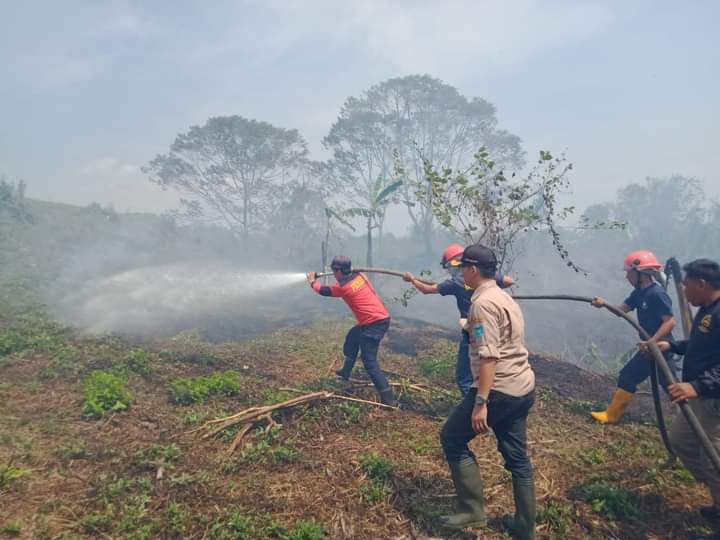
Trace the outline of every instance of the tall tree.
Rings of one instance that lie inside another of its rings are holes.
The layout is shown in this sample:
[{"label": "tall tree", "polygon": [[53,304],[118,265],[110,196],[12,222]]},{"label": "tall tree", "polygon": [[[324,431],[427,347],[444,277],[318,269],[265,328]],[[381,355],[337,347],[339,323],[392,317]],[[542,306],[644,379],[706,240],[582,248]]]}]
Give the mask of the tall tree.
[{"label": "tall tree", "polygon": [[297,130],[278,128],[268,123],[236,116],[211,118],[202,126],[194,126],[186,133],[179,134],[171,146],[170,153],[156,156],[143,171],[149,175],[151,181],[165,188],[177,189],[183,196],[178,216],[195,220],[222,223],[245,238],[271,214],[276,199],[273,195],[278,187],[294,179],[300,170],[307,165],[307,145]]},{"label": "tall tree", "polygon": [[395,164],[399,162],[404,173],[401,197],[414,226],[424,237],[426,253],[431,253],[431,237],[434,220],[433,208],[434,194],[424,170],[423,159],[428,160],[440,169],[461,167],[472,161],[474,152],[483,145],[491,151],[499,167],[522,165],[524,154],[518,137],[497,128],[495,109],[491,104],[480,98],[467,99],[453,87],[427,75],[412,75],[406,77],[390,79],[371,88],[358,97],[349,97],[322,144],[333,152],[333,159],[341,188],[356,201],[370,202],[378,181],[384,182],[383,187],[390,184]]},{"label": "tall tree", "polygon": [[704,190],[701,181],[680,174],[664,178],[647,177],[644,181],[630,184],[617,191],[616,201],[592,206],[584,213],[589,217],[618,220],[627,223],[627,235],[634,246],[655,250],[660,255],[675,255],[683,258],[705,256],[709,256],[720,248],[720,236],[717,232],[720,222],[717,201],[710,200]]}]

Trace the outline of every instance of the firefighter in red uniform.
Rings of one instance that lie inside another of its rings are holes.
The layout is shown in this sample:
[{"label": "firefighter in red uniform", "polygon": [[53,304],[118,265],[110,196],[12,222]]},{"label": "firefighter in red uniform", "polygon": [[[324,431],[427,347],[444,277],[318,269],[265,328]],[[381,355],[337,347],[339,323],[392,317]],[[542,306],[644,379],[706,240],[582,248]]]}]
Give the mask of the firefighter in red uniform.
[{"label": "firefighter in red uniform", "polygon": [[343,367],[335,373],[344,379],[349,379],[359,352],[362,359],[364,367],[378,392],[382,403],[388,405],[397,406],[393,391],[381,370],[377,358],[380,342],[389,328],[390,322],[389,313],[368,279],[364,274],[353,271],[350,258],[343,256],[337,256],[332,259],[331,268],[337,284],[324,286],[319,283],[315,272],[307,273],[307,279],[313,289],[322,296],[342,298],[353,312],[358,324],[351,329],[346,336],[343,349],[345,359]]}]

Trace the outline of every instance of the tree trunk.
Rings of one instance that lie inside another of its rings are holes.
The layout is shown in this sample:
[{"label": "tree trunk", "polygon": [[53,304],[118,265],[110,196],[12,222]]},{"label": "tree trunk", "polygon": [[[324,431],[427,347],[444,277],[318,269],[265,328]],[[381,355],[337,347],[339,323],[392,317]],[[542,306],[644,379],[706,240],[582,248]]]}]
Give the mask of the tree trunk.
[{"label": "tree trunk", "polygon": [[372,267],[372,218],[368,216],[367,225],[367,248],[366,263],[367,267]]}]

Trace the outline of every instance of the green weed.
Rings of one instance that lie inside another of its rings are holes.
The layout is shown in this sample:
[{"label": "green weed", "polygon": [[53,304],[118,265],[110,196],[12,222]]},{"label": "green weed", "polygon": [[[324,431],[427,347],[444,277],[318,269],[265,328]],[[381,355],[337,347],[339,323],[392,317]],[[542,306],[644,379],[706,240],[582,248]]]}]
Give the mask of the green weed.
[{"label": "green weed", "polygon": [[550,499],[538,509],[536,520],[538,524],[545,524],[547,528],[561,538],[565,538],[572,525],[573,509],[572,504]]},{"label": "green weed", "polygon": [[22,527],[20,523],[16,521],[11,521],[3,524],[1,528],[0,527],[0,532],[10,537],[19,537],[22,532]]},{"label": "green weed", "polygon": [[295,524],[295,526],[282,537],[282,540],[322,540],[325,536],[325,531],[323,525],[311,520],[301,520]]},{"label": "green weed", "polygon": [[454,360],[446,358],[428,358],[420,361],[419,366],[421,372],[427,377],[436,379],[449,380],[454,370]]},{"label": "green weed", "polygon": [[20,479],[30,474],[30,470],[13,466],[12,461],[7,464],[0,466],[0,493],[6,491]]},{"label": "green weed", "polygon": [[228,517],[216,520],[208,530],[207,536],[208,540],[228,540],[249,539],[257,534],[257,527],[251,518],[243,515],[236,511]]},{"label": "green weed", "polygon": [[589,502],[594,511],[604,515],[612,520],[635,518],[639,517],[640,513],[635,496],[630,492],[624,489],[616,487],[605,482],[589,483],[583,487],[582,492],[586,501]]},{"label": "green weed", "polygon": [[361,454],[359,460],[363,469],[369,478],[379,481],[388,481],[393,471],[393,464],[381,456],[376,451]]},{"label": "green weed", "polygon": [[176,443],[171,443],[166,445],[154,445],[148,448],[141,449],[136,452],[133,457],[133,463],[136,468],[143,470],[152,470],[161,466],[168,467],[180,460],[181,452]]},{"label": "green weed", "polygon": [[598,465],[606,463],[608,458],[606,453],[604,449],[597,447],[591,447],[593,448],[582,449],[578,451],[578,456],[582,462],[588,465]]},{"label": "green weed", "polygon": [[191,425],[196,425],[200,424],[206,420],[208,416],[208,412],[203,410],[195,409],[188,411],[182,415],[182,419],[184,424]]},{"label": "green weed", "polygon": [[82,383],[85,400],[83,410],[84,415],[91,418],[99,418],[110,412],[116,412],[126,410],[132,401],[132,395],[126,388],[127,378],[123,375],[103,370],[94,370]]},{"label": "green weed", "polygon": [[86,459],[90,457],[90,454],[82,442],[70,442],[66,444],[56,447],[56,454],[60,457],[67,460],[75,460]]},{"label": "green weed", "polygon": [[129,371],[144,377],[149,375],[152,371],[150,366],[152,359],[152,354],[142,349],[133,349],[119,362],[116,363],[115,368],[119,371]]},{"label": "green weed", "polygon": [[238,394],[241,388],[239,381],[240,373],[230,369],[229,371],[221,372],[206,376],[176,379],[170,383],[170,392],[172,400],[176,403],[186,405],[204,401],[215,395],[233,396]]}]

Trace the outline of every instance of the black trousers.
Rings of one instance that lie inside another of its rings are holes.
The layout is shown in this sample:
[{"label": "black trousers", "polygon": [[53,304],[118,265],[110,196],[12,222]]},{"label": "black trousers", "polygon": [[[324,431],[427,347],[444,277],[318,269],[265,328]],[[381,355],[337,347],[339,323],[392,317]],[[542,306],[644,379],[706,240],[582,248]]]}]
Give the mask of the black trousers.
[{"label": "black trousers", "polygon": [[[534,390],[524,396],[517,397],[494,391],[490,391],[488,403],[488,423],[497,438],[497,446],[505,461],[505,467],[517,479],[532,479],[533,475],[532,465],[527,454],[527,416],[535,400]],[[472,429],[471,418],[477,392],[477,388],[472,388],[451,414],[443,426],[440,435],[442,445],[447,461],[461,461],[468,458],[475,459],[474,455],[467,444],[477,435]]]},{"label": "black trousers", "polygon": [[365,325],[357,325],[350,329],[346,336],[343,348],[344,355],[347,361],[355,361],[359,353],[366,371],[378,391],[386,390],[389,386],[388,382],[380,368],[377,357],[380,342],[389,328],[390,323],[390,319],[384,319]]}]

